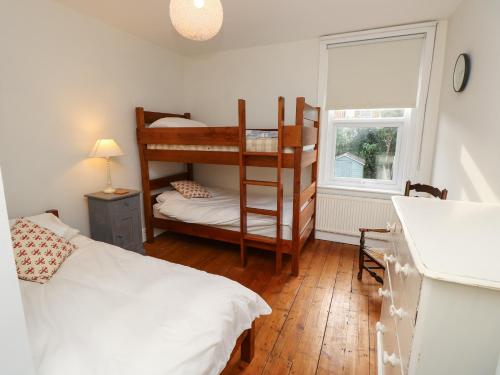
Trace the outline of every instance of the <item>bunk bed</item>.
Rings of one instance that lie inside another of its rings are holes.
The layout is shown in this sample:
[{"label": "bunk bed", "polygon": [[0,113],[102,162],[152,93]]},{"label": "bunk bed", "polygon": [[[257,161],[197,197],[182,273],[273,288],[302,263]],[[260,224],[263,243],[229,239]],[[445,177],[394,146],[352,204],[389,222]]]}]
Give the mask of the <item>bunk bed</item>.
[{"label": "bunk bed", "polygon": [[[142,107],[136,107],[137,135],[141,170],[146,236],[148,242],[152,242],[154,228],[238,244],[240,245],[242,266],[246,266],[248,246],[273,251],[276,255],[276,272],[281,271],[283,253],[292,255],[292,274],[298,276],[300,253],[307,239],[314,236],[316,220],[316,205],[319,127],[320,109],[306,103],[303,97],[297,97],[295,123],[291,125],[285,125],[285,103],[283,97],[278,97],[278,123],[275,129],[246,129],[246,103],[241,98],[238,102],[238,126],[189,127],[175,128],[166,127],[158,128],[148,126],[163,118],[174,117],[190,119],[190,113],[178,114],[145,111]],[[193,163],[229,165],[239,166],[240,188],[240,231],[229,230],[213,226],[178,221],[156,214],[154,208],[158,194],[154,192],[170,186],[170,183],[179,180],[193,180]],[[293,192],[291,238],[287,239],[282,238],[283,183],[282,178],[283,169],[293,169]],[[266,209],[247,206],[247,186],[264,186],[276,189],[276,209]],[[247,215],[262,215],[275,217],[276,229],[274,237],[248,233],[247,222]],[[151,179],[149,173],[149,163],[152,161],[177,162],[186,163],[186,171],[175,175]],[[273,150],[260,151],[250,147],[247,131],[277,131],[276,144]],[[248,166],[276,168],[276,181],[247,180],[246,170]],[[310,180],[302,189],[302,170],[311,166]]]}]

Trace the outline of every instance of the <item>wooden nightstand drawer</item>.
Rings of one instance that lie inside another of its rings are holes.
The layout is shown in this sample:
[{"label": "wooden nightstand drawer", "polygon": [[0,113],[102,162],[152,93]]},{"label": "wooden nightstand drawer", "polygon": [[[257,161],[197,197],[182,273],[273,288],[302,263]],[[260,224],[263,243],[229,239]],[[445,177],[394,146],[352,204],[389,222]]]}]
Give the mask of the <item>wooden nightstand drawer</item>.
[{"label": "wooden nightstand drawer", "polygon": [[91,234],[92,239],[105,242],[136,252],[143,253],[142,238],[140,204],[140,193],[137,191],[130,191],[130,193],[123,195],[96,193],[87,195],[89,207],[89,215]]}]

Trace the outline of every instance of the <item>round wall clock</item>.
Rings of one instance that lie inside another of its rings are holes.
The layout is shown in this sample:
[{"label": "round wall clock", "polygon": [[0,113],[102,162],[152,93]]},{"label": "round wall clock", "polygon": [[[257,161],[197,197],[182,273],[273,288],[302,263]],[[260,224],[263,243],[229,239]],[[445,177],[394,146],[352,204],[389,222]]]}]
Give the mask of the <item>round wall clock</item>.
[{"label": "round wall clock", "polygon": [[470,59],[468,55],[464,53],[458,56],[455,66],[453,76],[453,87],[455,92],[462,92],[465,88],[467,84],[470,72]]}]

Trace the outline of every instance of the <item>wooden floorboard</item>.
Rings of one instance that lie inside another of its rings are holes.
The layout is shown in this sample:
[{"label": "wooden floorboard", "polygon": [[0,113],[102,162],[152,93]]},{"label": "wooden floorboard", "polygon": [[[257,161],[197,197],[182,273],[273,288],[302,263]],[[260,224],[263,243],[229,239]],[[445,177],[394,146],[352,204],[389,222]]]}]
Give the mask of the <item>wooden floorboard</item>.
[{"label": "wooden floorboard", "polygon": [[256,323],[255,357],[250,364],[241,363],[237,354],[232,358],[222,375],[249,374],[279,375],[284,374],[376,374],[375,325],[379,318],[381,301],[377,294],[378,284],[365,273],[361,281],[357,281],[357,247],[317,240],[307,243],[301,257],[299,277],[290,276],[291,266],[289,257],[284,258],[283,272],[279,275],[274,275],[274,257],[272,253],[250,249],[248,263],[245,269],[239,267],[239,246],[176,234],[166,233],[156,238],[153,244],[145,244],[146,254],[230,278],[253,290],[264,298],[274,311],[271,315],[259,318]]}]

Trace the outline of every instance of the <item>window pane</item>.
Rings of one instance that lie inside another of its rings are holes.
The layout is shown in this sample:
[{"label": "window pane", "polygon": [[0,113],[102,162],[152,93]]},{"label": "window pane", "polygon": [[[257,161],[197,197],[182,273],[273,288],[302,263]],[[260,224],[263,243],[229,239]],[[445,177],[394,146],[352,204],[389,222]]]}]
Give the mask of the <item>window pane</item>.
[{"label": "window pane", "polygon": [[392,180],[393,176],[393,166],[397,141],[398,127],[370,128],[338,127],[336,131],[336,153],[334,163],[334,173],[335,177],[342,177],[372,179],[383,180]]},{"label": "window pane", "polygon": [[333,111],[335,120],[375,119],[401,118],[404,118],[405,114],[405,108],[396,108],[394,109],[367,109],[345,110],[337,110]]}]

